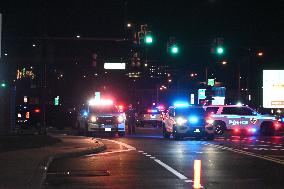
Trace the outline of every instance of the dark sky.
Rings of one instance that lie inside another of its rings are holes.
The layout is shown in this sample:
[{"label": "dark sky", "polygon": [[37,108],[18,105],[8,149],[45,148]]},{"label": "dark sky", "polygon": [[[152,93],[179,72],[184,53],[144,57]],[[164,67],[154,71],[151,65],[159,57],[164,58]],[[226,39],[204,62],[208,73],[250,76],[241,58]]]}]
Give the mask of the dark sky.
[{"label": "dark sky", "polygon": [[266,51],[270,61],[280,62],[284,59],[282,51],[284,42],[284,2],[280,0],[269,1],[201,0],[189,0],[185,1],[177,0],[154,1],[150,0],[136,0],[128,1],[125,9],[125,0],[86,0],[82,1],[62,0],[58,1],[36,0],[28,0],[24,1],[12,0],[3,0],[0,4],[0,11],[3,15],[3,38],[9,38],[27,36],[32,37],[37,36],[41,36],[45,27],[45,33],[51,36],[73,36],[79,34],[82,36],[95,37],[123,37],[124,25],[124,19],[138,24],[145,23],[149,25],[156,38],[156,43],[162,46],[169,36],[175,36],[183,48],[183,59],[189,59],[193,56],[195,60],[202,55],[202,51],[208,53],[207,49],[214,37],[224,37],[226,45],[231,52],[241,51],[241,48],[251,47],[258,49],[262,49]]}]

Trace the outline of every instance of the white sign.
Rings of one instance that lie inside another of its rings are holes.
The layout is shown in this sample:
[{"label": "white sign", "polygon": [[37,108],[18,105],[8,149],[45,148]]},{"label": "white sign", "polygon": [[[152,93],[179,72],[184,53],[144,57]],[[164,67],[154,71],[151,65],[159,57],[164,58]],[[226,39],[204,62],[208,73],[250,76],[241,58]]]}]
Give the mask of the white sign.
[{"label": "white sign", "polygon": [[284,70],[263,70],[263,107],[266,108],[284,108]]},{"label": "white sign", "polygon": [[125,70],[126,68],[126,63],[104,63],[104,69],[116,69],[119,70],[117,69],[121,70]]},{"label": "white sign", "polygon": [[225,103],[225,97],[214,96],[214,98],[213,96],[214,100],[212,100],[212,105],[224,105]]}]

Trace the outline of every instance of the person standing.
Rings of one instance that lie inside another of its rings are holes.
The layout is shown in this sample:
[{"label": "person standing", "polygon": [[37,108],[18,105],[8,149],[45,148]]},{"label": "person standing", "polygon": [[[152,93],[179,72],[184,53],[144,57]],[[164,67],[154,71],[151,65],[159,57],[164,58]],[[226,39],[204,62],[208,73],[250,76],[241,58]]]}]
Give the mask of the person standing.
[{"label": "person standing", "polygon": [[128,134],[135,134],[135,111],[133,107],[132,108],[132,104],[131,103],[128,107],[128,111],[127,109],[126,114],[127,119],[126,117],[127,120],[126,120],[128,124]]}]

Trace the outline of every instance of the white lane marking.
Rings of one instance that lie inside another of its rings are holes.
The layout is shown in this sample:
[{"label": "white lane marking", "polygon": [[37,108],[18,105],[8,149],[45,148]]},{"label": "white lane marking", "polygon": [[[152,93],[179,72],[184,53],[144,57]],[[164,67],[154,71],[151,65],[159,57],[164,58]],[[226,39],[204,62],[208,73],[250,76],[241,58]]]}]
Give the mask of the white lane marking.
[{"label": "white lane marking", "polygon": [[284,165],[284,161],[279,159],[273,158],[268,156],[255,154],[250,152],[237,149],[229,148],[226,149],[228,150],[236,153],[243,154],[249,156],[255,157],[261,159],[262,159],[276,163],[283,165]]},{"label": "white lane marking", "polygon": [[157,159],[154,159],[154,161],[158,163],[158,164],[162,166],[169,171],[178,177],[179,179],[184,180],[188,180],[188,178],[171,167],[161,161]]},{"label": "white lane marking", "polygon": [[144,153],[141,154],[146,155],[148,154],[144,152]]},{"label": "white lane marking", "polygon": [[145,151],[138,151],[139,153],[143,153]]},{"label": "white lane marking", "polygon": [[269,144],[272,142],[265,142]]},{"label": "white lane marking", "polygon": [[262,143],[266,141],[261,141]]},{"label": "white lane marking", "polygon": [[152,156],[148,154],[149,155],[145,155],[148,157]]},{"label": "white lane marking", "polygon": [[136,148],[125,143],[114,140],[104,139],[101,140],[113,142],[122,146],[128,149],[136,150]]},{"label": "white lane marking", "polygon": [[105,152],[96,154],[92,154],[86,155],[84,156],[87,157],[98,156],[111,154],[125,152],[133,151],[133,149],[128,149],[124,150],[120,150],[107,152]]},{"label": "white lane marking", "polygon": [[[191,180],[189,179],[185,176],[174,169],[161,161],[161,160],[156,159],[153,157],[149,157],[152,159],[160,165],[162,166],[175,175],[180,179],[183,180]],[[122,151],[129,151],[136,150],[136,148],[127,144],[125,144],[125,143],[113,140],[105,139],[101,139],[103,140],[113,142],[118,144],[127,148],[127,150],[119,150]],[[148,153],[142,153],[145,155]],[[202,185],[201,188],[204,188]]]},{"label": "white lane marking", "polygon": [[281,148],[283,146],[273,146],[276,148]]},{"label": "white lane marking", "polygon": [[183,180],[187,183],[193,183],[193,180]]},{"label": "white lane marking", "polygon": [[244,148],[242,149],[247,150],[249,148]]},{"label": "white lane marking", "polygon": [[154,159],[157,157],[152,156],[149,158]]}]

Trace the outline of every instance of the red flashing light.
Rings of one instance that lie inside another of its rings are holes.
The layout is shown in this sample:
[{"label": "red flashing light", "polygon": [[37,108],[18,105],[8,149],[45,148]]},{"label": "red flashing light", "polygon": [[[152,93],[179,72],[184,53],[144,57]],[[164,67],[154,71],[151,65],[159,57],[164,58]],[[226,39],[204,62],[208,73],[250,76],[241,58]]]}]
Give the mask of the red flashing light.
[{"label": "red flashing light", "polygon": [[160,110],[158,111],[164,111],[165,109],[166,108],[162,105],[158,105],[160,106],[156,107]]},{"label": "red flashing light", "polygon": [[274,125],[275,129],[279,129],[281,126],[282,125],[278,122],[274,123]]},{"label": "red flashing light", "polygon": [[237,128],[233,130],[237,133],[239,132],[239,129]]},{"label": "red flashing light", "polygon": [[40,113],[42,111],[38,108],[37,108],[33,111],[36,113]]}]

